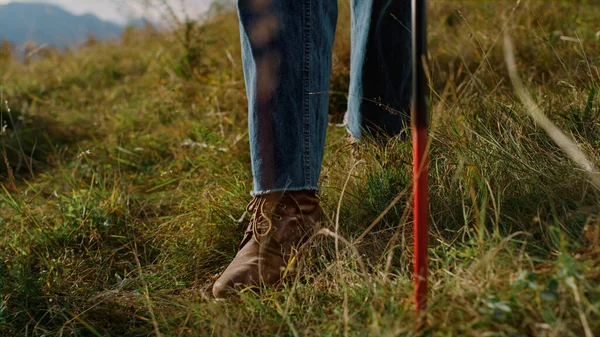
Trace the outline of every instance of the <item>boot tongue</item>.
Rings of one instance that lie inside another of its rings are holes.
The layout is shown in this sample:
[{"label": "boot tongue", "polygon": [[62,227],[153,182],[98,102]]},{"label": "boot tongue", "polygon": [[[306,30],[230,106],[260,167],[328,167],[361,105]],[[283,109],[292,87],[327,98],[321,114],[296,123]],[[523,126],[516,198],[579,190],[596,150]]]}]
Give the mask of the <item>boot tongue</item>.
[{"label": "boot tongue", "polygon": [[246,230],[244,238],[240,244],[240,249],[251,239],[259,240],[261,237],[269,235],[278,242],[286,241],[290,229],[294,231],[303,229],[293,227],[298,226],[298,217],[302,214],[309,214],[315,211],[319,206],[319,201],[314,192],[298,191],[300,192],[290,192],[282,194],[277,193],[259,196],[254,197],[248,205],[246,210],[253,215]]}]

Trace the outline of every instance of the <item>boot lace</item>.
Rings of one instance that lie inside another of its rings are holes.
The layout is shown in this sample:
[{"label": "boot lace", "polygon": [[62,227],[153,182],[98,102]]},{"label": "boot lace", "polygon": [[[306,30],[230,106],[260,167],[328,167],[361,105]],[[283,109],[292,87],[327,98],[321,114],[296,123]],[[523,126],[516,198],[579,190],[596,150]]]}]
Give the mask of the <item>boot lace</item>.
[{"label": "boot lace", "polygon": [[267,236],[273,228],[273,219],[280,220],[283,218],[274,210],[279,206],[285,208],[285,205],[278,203],[269,202],[268,198],[264,196],[256,196],[251,201],[246,208],[246,211],[252,214],[248,229],[256,239]]}]

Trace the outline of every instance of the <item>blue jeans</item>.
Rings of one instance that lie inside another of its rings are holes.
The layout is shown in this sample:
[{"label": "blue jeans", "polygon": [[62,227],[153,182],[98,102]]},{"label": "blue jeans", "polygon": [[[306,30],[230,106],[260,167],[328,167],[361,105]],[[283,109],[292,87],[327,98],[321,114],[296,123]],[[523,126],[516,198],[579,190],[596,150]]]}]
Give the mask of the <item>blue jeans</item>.
[{"label": "blue jeans", "polygon": [[[317,190],[323,155],[328,116],[329,83],[331,68],[332,48],[337,19],[337,0],[238,0],[243,64],[249,109],[249,134],[254,185],[253,196],[276,191]],[[349,134],[360,140],[365,134],[376,137],[400,134],[408,122],[411,94],[411,0],[351,0],[352,21],[351,36],[351,68],[347,118]]]}]

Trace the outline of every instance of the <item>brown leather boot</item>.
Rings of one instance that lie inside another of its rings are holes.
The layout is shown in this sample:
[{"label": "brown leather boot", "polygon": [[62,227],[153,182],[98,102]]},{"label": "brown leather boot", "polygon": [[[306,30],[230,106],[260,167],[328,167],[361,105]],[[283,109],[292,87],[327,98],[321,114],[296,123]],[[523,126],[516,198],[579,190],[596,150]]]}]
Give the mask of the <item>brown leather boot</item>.
[{"label": "brown leather boot", "polygon": [[277,283],[282,277],[293,249],[297,249],[315,230],[322,217],[322,211],[319,205],[319,200],[314,191],[296,191],[283,193],[277,192],[256,197],[247,205],[247,210],[253,214],[239,247],[239,251],[233,260],[213,286],[213,294],[215,298],[222,299],[232,296],[236,290],[250,286],[257,286],[261,284],[269,285]]}]

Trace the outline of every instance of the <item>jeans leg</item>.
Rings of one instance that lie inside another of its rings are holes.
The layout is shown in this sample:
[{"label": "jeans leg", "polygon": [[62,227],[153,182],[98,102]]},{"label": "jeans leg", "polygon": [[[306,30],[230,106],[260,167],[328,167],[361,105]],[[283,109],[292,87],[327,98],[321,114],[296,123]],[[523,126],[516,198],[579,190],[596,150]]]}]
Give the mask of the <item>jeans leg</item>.
[{"label": "jeans leg", "polygon": [[321,169],[327,123],[328,95],[332,48],[337,18],[337,0],[238,0],[238,11],[240,22],[243,64],[249,108],[249,133],[254,186],[253,195],[285,190],[318,190],[318,182]]},{"label": "jeans leg", "polygon": [[347,120],[349,133],[358,140],[365,134],[373,136],[392,136],[401,133],[410,120],[411,82],[411,0],[351,0],[352,21],[351,42],[351,69]]}]

